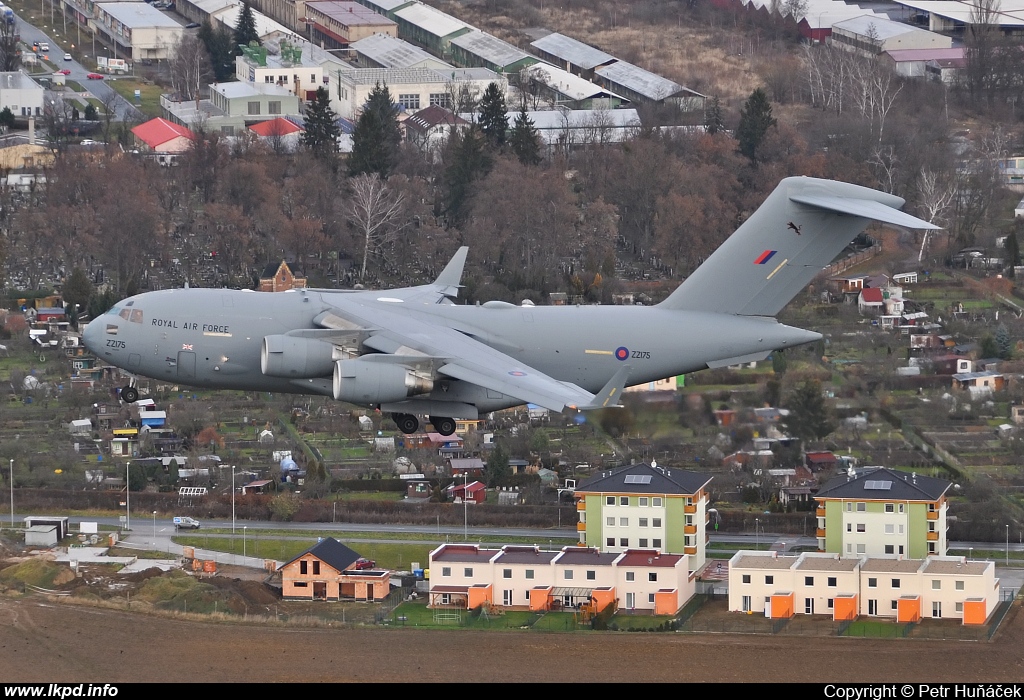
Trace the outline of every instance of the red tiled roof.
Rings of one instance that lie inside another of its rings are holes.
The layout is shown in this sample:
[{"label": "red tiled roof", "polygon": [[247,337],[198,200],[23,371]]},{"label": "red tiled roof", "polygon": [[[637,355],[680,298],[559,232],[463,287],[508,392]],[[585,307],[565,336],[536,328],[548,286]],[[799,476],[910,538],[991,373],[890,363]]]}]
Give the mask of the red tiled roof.
[{"label": "red tiled roof", "polygon": [[883,294],[881,288],[866,288],[862,290],[861,295],[862,301],[866,303],[883,303]]},{"label": "red tiled roof", "polygon": [[303,131],[303,129],[294,123],[281,117],[272,120],[262,121],[248,128],[261,137],[284,136]]},{"label": "red tiled roof", "polygon": [[151,148],[155,148],[176,138],[184,137],[194,141],[194,134],[187,128],[161,118],[155,118],[131,129],[133,134]]}]

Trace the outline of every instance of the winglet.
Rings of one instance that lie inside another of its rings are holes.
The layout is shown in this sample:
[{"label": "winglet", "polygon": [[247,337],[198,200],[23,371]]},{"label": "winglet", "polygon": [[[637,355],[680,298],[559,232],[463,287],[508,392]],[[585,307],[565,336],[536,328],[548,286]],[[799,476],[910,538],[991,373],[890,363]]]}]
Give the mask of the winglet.
[{"label": "winglet", "polygon": [[627,381],[632,368],[627,365],[620,368],[612,377],[604,387],[595,397],[591,403],[577,407],[581,410],[593,410],[619,406],[619,400]]},{"label": "winglet", "polygon": [[439,275],[435,281],[435,285],[451,287],[457,287],[461,286],[461,279],[469,248],[467,246],[463,246],[458,249],[449,262]]}]

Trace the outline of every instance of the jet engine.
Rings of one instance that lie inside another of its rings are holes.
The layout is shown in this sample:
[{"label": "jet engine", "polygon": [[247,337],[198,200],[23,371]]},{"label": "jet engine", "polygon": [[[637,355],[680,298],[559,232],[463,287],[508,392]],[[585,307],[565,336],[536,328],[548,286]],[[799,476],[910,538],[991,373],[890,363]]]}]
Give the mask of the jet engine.
[{"label": "jet engine", "polygon": [[273,377],[296,378],[311,378],[322,377],[332,373],[334,362],[332,344],[315,339],[284,335],[273,335],[264,337],[261,350],[261,368],[264,375]]},{"label": "jet engine", "polygon": [[406,366],[390,362],[380,362],[361,360],[341,360],[335,363],[333,382],[333,395],[336,400],[359,404],[375,404],[399,401],[415,395],[429,393],[433,388],[433,380],[419,375]]}]

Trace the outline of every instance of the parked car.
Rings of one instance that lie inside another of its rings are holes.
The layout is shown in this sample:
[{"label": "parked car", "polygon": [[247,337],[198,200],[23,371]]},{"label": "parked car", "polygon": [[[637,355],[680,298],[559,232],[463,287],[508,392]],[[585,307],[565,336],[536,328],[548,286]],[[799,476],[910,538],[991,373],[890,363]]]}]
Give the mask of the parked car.
[{"label": "parked car", "polygon": [[87,74],[87,79],[94,80],[103,80],[104,78],[105,77],[101,74],[95,73],[91,73]]},{"label": "parked car", "polygon": [[173,520],[176,530],[191,529],[200,529],[200,522],[188,516],[177,516],[173,518]]},{"label": "parked car", "polygon": [[73,56],[69,53],[65,52],[67,53],[64,53],[63,60],[66,61],[71,61],[73,60]]},{"label": "parked car", "polygon": [[187,29],[192,29],[200,27],[200,24],[196,22],[191,22],[185,25],[186,30]]},{"label": "parked car", "polygon": [[356,570],[364,570],[373,569],[376,565],[374,560],[370,560],[365,558],[359,558],[352,567]]}]

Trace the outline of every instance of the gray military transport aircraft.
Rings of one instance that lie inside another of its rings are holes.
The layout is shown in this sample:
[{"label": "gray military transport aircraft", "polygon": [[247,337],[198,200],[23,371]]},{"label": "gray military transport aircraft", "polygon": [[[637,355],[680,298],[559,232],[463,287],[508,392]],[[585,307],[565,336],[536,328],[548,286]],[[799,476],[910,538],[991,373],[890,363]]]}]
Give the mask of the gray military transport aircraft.
[{"label": "gray military transport aircraft", "polygon": [[[136,375],[201,387],[323,395],[390,413],[402,433],[416,432],[424,415],[443,436],[454,432],[455,421],[530,402],[555,411],[617,406],[623,387],[699,370],[764,359],[773,351],[817,341],[822,335],[778,323],[773,317],[874,220],[906,228],[935,229],[932,224],[897,210],[904,199],[851,184],[804,177],[784,179],[755,213],[664,301],[652,307],[600,306],[540,307],[495,301],[474,305],[455,305],[468,248],[460,248],[433,284],[383,291],[300,289],[279,293],[189,288],[148,292],[123,300],[86,327],[83,341],[95,355]],[[120,391],[126,403],[139,399],[134,379]]]}]

